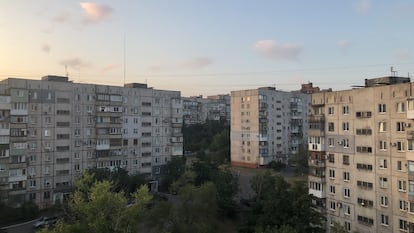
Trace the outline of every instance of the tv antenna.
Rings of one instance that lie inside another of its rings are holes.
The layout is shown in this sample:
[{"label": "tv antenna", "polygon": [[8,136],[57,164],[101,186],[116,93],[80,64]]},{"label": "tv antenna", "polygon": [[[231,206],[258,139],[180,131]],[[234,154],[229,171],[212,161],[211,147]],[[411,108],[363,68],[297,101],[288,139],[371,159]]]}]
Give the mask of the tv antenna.
[{"label": "tv antenna", "polygon": [[390,70],[392,74],[393,77],[396,77],[397,71],[395,71],[393,66],[391,66]]}]

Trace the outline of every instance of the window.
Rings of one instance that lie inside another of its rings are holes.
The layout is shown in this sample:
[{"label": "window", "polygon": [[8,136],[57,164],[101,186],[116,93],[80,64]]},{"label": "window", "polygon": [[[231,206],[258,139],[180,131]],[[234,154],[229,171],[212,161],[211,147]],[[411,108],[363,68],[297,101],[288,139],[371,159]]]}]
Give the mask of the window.
[{"label": "window", "polygon": [[387,215],[381,214],[381,224],[384,225],[388,226],[389,224],[389,217]]},{"label": "window", "polygon": [[[45,193],[44,191],[44,199],[46,200],[50,199],[50,191],[46,191]],[[50,94],[50,93],[49,92],[49,94]]]},{"label": "window", "polygon": [[398,191],[402,192],[406,192],[406,181],[404,180],[398,180]]},{"label": "window", "polygon": [[334,113],[334,107],[328,107],[328,113],[329,115],[333,115]]},{"label": "window", "polygon": [[343,139],[342,142],[344,148],[349,148],[349,139]]},{"label": "window", "polygon": [[399,220],[399,229],[403,231],[407,231],[408,229],[408,222],[404,220],[400,219]]},{"label": "window", "polygon": [[407,211],[408,209],[408,202],[404,200],[399,200],[399,209],[402,211]]},{"label": "window", "polygon": [[414,193],[414,181],[413,180],[409,180],[408,182],[409,186],[408,189],[409,187],[409,194],[411,197]]},{"label": "window", "polygon": [[358,215],[357,218],[359,223],[366,225],[372,225],[374,224],[374,220],[371,218],[370,218],[363,216]]},{"label": "window", "polygon": [[333,122],[329,122],[328,125],[328,131],[333,132],[334,130],[334,123]]},{"label": "window", "polygon": [[411,151],[414,150],[414,139],[408,139],[407,142],[407,150]]},{"label": "window", "polygon": [[349,122],[343,122],[342,125],[343,131],[349,131]]},{"label": "window", "polygon": [[344,188],[344,197],[346,198],[350,198],[350,189],[348,188]]},{"label": "window", "polygon": [[335,158],[334,154],[329,154],[328,156],[328,160],[330,163],[334,163],[335,162]]},{"label": "window", "polygon": [[387,130],[387,126],[386,122],[379,122],[379,132],[386,132]]},{"label": "window", "polygon": [[379,168],[383,169],[387,168],[387,160],[385,159],[380,159],[379,162]]},{"label": "window", "polygon": [[388,207],[388,197],[386,196],[381,196],[380,199],[380,205],[384,207]]},{"label": "window", "polygon": [[343,172],[343,177],[344,181],[349,181],[350,179],[350,173],[348,172]]},{"label": "window", "polygon": [[335,194],[335,186],[331,185],[330,188],[330,192],[331,194]]},{"label": "window", "polygon": [[401,141],[397,141],[397,151],[401,152],[405,151],[405,143]]},{"label": "window", "polygon": [[396,112],[399,113],[404,113],[405,111],[405,104],[404,102],[400,102],[396,104]]},{"label": "window", "polygon": [[403,122],[396,122],[396,131],[399,132],[404,132],[405,130],[405,123]]},{"label": "window", "polygon": [[345,229],[349,232],[351,231],[351,223],[347,221],[345,221],[344,224]]},{"label": "window", "polygon": [[372,153],[372,147],[362,146],[357,146],[356,149],[357,152],[362,153]]},{"label": "window", "polygon": [[349,205],[345,204],[343,206],[344,214],[347,215],[351,215],[351,207]]},{"label": "window", "polygon": [[328,138],[328,143],[329,147],[334,147],[334,139],[332,138]]},{"label": "window", "polygon": [[379,178],[380,180],[380,187],[383,188],[388,188],[388,181],[387,177],[381,177]]},{"label": "window", "polygon": [[349,106],[345,105],[347,106],[343,106],[342,111],[344,115],[347,114],[349,114]]},{"label": "window", "polygon": [[345,165],[349,165],[350,163],[349,159],[349,155],[343,155],[343,164]]},{"label": "window", "polygon": [[385,113],[386,111],[386,104],[378,104],[378,112],[381,113]]},{"label": "window", "polygon": [[334,201],[330,201],[330,208],[331,210],[335,210],[336,208],[336,203]]},{"label": "window", "polygon": [[382,151],[386,151],[387,149],[387,142],[385,141],[379,141],[379,149]]},{"label": "window", "polygon": [[414,161],[408,161],[407,167],[408,165],[408,171],[410,172],[414,172]]},{"label": "window", "polygon": [[397,161],[397,170],[399,171],[403,171],[402,165],[402,161]]},{"label": "window", "polygon": [[357,201],[360,206],[368,208],[372,208],[373,206],[373,202],[374,201],[361,198],[358,198]]},{"label": "window", "polygon": [[329,178],[334,179],[335,177],[335,170],[331,169],[329,169]]}]

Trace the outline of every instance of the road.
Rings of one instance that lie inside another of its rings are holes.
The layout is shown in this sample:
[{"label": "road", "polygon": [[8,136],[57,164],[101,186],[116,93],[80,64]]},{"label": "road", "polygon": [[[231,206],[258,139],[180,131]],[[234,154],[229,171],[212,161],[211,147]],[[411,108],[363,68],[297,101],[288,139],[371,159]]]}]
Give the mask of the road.
[{"label": "road", "polygon": [[18,224],[6,227],[0,228],[3,230],[8,233],[34,233],[35,231],[34,227],[33,229],[33,223],[38,219],[27,222]]}]

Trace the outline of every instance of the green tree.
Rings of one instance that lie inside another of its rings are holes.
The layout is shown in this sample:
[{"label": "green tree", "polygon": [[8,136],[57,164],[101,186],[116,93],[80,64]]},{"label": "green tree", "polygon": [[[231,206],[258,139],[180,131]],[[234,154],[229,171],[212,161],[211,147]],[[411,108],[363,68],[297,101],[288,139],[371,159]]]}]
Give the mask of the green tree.
[{"label": "green tree", "polygon": [[93,175],[86,173],[81,178],[76,181],[77,189],[72,196],[68,206],[69,209],[65,217],[65,221],[61,221],[52,229],[44,229],[40,232],[66,233],[73,232],[94,232],[98,233],[113,232],[118,233],[139,232],[139,225],[145,218],[145,214],[148,210],[147,207],[152,198],[148,191],[148,187],[144,185],[137,190],[132,195],[135,201],[133,205],[127,207],[127,200],[123,192],[113,192],[113,187],[109,181],[99,181],[95,182],[90,185],[93,179]]},{"label": "green tree", "polygon": [[300,175],[303,175],[308,173],[308,168],[309,170],[308,163],[309,157],[307,147],[306,149],[306,145],[300,145],[298,152],[294,156],[291,161],[291,163],[296,165],[295,170],[296,173]]},{"label": "green tree", "polygon": [[306,186],[302,183],[297,183],[292,186],[279,176],[273,176],[269,173],[255,176],[252,180],[252,187],[256,194],[254,200],[252,210],[247,220],[242,232],[254,232],[254,229],[269,230],[274,231],[284,226],[294,228],[298,233],[315,232],[322,232],[321,226],[322,218],[312,207],[311,197],[308,193]]},{"label": "green tree", "polygon": [[172,157],[172,158],[165,166],[163,170],[164,170],[161,177],[161,188],[160,186],[161,191],[167,191],[172,183],[176,181],[185,173],[186,169],[186,159],[183,155],[179,157]]}]

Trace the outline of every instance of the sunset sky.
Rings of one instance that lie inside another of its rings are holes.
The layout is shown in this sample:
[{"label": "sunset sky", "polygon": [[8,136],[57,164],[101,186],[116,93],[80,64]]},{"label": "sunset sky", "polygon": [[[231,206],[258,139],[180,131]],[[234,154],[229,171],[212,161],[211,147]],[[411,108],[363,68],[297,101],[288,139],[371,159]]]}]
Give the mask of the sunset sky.
[{"label": "sunset sky", "polygon": [[15,77],[38,79],[47,74],[66,75],[66,69],[73,82],[123,85],[125,72],[125,82],[141,82],[157,89],[178,90],[185,96],[202,94],[207,95],[228,93],[232,90],[256,88],[260,86],[274,86],[282,90],[300,89],[300,84],[310,81],[323,88],[346,89],[363,83],[363,79],[388,75],[392,65],[399,76],[414,75],[414,1],[358,0],[295,0],[289,1],[267,0],[145,0],[128,1],[124,0],[87,2],[46,0],[0,0],[0,78]]}]

